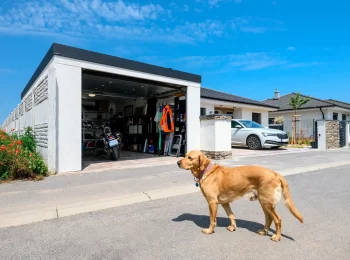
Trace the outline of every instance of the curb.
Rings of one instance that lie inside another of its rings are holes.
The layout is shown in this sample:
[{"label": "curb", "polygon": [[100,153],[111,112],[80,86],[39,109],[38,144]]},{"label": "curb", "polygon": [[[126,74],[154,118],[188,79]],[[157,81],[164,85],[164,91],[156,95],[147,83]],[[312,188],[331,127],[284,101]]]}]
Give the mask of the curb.
[{"label": "curb", "polygon": [[[10,227],[24,225],[37,222],[65,217],[112,208],[150,201],[174,197],[183,195],[196,193],[201,190],[193,184],[191,185],[178,186],[168,189],[159,189],[150,191],[134,193],[132,194],[114,197],[103,198],[95,200],[87,201],[44,208],[40,208],[31,210],[0,215],[0,228]],[[350,160],[324,164],[320,164],[315,166],[301,167],[279,172],[282,176],[294,175],[298,174],[317,171],[341,166],[350,165]]]}]

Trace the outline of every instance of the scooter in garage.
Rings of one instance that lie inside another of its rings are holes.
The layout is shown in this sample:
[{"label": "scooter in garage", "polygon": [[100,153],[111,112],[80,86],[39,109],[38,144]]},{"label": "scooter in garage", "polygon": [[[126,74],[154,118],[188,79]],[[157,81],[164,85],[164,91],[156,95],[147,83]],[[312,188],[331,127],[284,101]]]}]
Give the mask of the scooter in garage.
[{"label": "scooter in garage", "polygon": [[85,147],[86,150],[91,152],[94,156],[102,155],[106,155],[110,157],[110,159],[115,161],[119,159],[120,155],[119,143],[117,139],[113,136],[109,127],[107,126],[102,126],[96,131],[95,132],[95,140],[88,142]]}]

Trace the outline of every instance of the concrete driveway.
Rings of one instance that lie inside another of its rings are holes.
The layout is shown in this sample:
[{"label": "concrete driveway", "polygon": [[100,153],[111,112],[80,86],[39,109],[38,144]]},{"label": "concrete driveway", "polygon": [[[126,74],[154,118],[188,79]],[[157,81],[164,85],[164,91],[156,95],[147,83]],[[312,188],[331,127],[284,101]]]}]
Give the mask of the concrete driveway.
[{"label": "concrete driveway", "polygon": [[297,153],[304,152],[308,152],[317,151],[316,149],[306,148],[289,148],[285,147],[277,149],[273,149],[267,148],[259,150],[251,150],[246,147],[234,146],[232,146],[232,154],[233,158],[237,157],[258,156],[265,156],[279,154]]}]

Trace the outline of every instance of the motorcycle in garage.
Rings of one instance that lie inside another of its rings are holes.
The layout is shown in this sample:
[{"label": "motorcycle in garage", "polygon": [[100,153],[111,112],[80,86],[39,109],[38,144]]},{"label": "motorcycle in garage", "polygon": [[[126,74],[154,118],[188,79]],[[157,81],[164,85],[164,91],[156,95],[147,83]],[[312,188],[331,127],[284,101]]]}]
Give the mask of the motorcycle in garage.
[{"label": "motorcycle in garage", "polygon": [[103,155],[107,155],[110,159],[116,161],[119,159],[120,155],[119,141],[117,140],[111,132],[111,130],[109,126],[104,125],[95,129],[94,134],[95,138],[93,141],[89,141],[85,146],[85,150],[88,151],[95,156]]}]

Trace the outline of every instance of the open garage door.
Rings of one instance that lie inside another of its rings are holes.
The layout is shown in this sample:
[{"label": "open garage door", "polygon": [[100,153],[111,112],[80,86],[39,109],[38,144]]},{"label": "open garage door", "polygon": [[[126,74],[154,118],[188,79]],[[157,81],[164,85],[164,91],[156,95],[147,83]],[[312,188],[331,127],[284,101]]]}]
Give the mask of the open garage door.
[{"label": "open garage door", "polygon": [[[119,157],[116,162],[135,160],[142,160],[161,156],[182,155],[186,152],[186,86],[170,84],[137,78],[84,69],[82,73],[82,156],[82,165],[83,169],[98,163],[111,163],[114,157],[104,151],[107,146],[100,141],[107,138],[102,131],[106,126],[110,128],[113,137],[119,139]],[[166,120],[168,125],[164,125],[164,117]],[[165,112],[169,113],[163,116]]]}]

